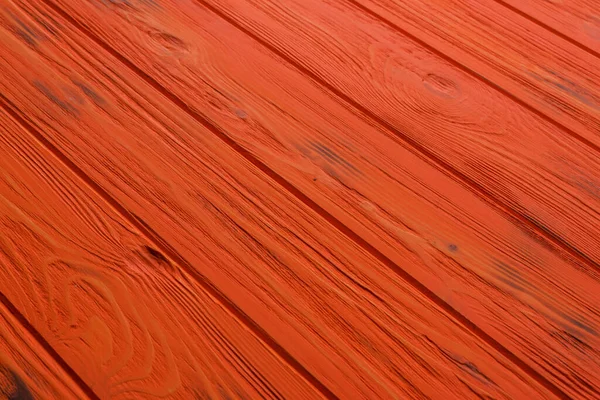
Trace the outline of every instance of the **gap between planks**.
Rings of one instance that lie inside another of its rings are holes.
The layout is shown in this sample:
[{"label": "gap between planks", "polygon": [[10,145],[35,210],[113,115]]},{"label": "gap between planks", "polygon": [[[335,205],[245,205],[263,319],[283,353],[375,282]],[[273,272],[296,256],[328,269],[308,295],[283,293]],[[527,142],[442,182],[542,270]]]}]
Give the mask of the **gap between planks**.
[{"label": "gap between planks", "polygon": [[[342,233],[380,261],[432,301],[451,315],[467,329],[494,348],[525,372],[559,397],[568,398],[565,393],[509,350],[486,333],[442,299],[414,278],[390,259],[316,203],[301,192],[284,178],[268,167],[207,120],[196,113],[182,100],[124,57],[53,3],[47,0],[42,0],[50,7],[105,50],[134,72],[181,109],[208,129],[226,144],[275,181],[282,187],[329,222]],[[209,291],[224,302],[228,309],[248,325],[260,337],[276,351],[295,368],[301,368],[298,372],[312,383],[322,384],[315,378],[246,315],[222,295],[207,281],[202,277],[198,277],[189,263],[173,249],[156,233],[142,221],[127,210],[57,149],[37,132],[34,128],[19,117],[21,123],[25,122],[28,130],[45,146],[54,153],[124,217],[146,235],[153,243],[194,276],[201,279],[200,283]],[[264,44],[261,40],[224,16],[223,18],[259,42]],[[266,46],[286,59],[285,55],[265,44]],[[331,392],[323,395],[335,397]],[[321,83],[315,75],[311,78]],[[300,69],[304,68],[289,61]],[[11,115],[16,115],[11,109]],[[206,7],[212,10],[211,5]],[[305,71],[311,75],[310,71]]]}]

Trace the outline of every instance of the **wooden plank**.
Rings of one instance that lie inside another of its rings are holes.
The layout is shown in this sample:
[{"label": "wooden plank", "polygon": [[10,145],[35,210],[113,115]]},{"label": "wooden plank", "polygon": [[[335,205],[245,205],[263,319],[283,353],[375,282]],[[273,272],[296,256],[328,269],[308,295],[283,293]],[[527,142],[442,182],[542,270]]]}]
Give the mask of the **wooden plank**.
[{"label": "wooden plank", "polygon": [[[325,2],[318,0],[281,2],[246,0],[206,0],[214,7],[311,74],[379,122],[396,135],[469,182],[475,188],[500,201],[529,223],[550,236],[576,257],[582,255],[600,268],[600,160],[597,150],[577,141],[568,133],[487,86],[407,37],[399,34],[384,24],[345,2]],[[600,90],[590,89],[593,96],[600,95]],[[558,76],[540,72],[551,80]],[[593,132],[600,132],[600,123]]]},{"label": "wooden plank", "polygon": [[555,33],[560,35],[598,56],[600,56],[600,9],[597,0],[571,0],[567,1],[559,0],[497,0],[501,3],[533,20]]},{"label": "wooden plank", "polygon": [[[580,272],[532,239],[467,190],[398,145],[340,105],[319,88],[283,64],[273,64],[272,54],[259,48],[213,15],[187,8],[191,4],[178,1],[178,6],[195,21],[170,19],[171,9],[135,9],[89,21],[109,32],[103,21],[134,21],[135,30],[116,31],[115,37],[135,39],[134,47],[120,47],[127,54],[136,55],[141,65],[170,81],[171,88],[186,96],[183,106],[199,109],[219,128],[223,128],[309,196],[350,227],[337,226],[351,236],[357,232],[370,242],[362,246],[375,254],[403,277],[407,274],[397,267],[402,266],[436,295],[445,308],[481,326],[515,353],[563,378],[566,370],[575,369],[579,378],[594,385],[597,357],[576,349],[561,332],[568,332],[594,350],[597,346],[598,317],[592,310],[597,302],[598,282],[587,275],[583,266]],[[165,190],[156,194],[154,213],[147,206],[152,193],[143,192],[143,201],[119,178],[110,178],[116,169],[109,170],[97,160],[107,156],[98,153],[99,143],[106,154],[116,145],[103,135],[94,136],[92,147],[87,133],[83,138],[71,137],[60,139],[59,145],[74,158],[89,163],[95,178],[106,187],[117,186],[123,193],[119,201],[143,205],[144,217],[168,236],[177,231],[179,243],[190,256],[203,245],[187,235],[208,222],[190,206],[199,201],[193,195]],[[144,161],[153,166],[137,170],[151,170],[161,163],[176,165],[189,148],[215,151],[223,146],[192,124],[174,136],[189,146],[171,154],[164,150],[159,162]],[[63,55],[76,54],[94,64],[111,58],[96,47],[92,52],[98,59],[81,50],[80,34],[75,32],[59,36],[71,46]],[[154,40],[145,39],[141,32],[151,32],[153,37],[170,38],[168,43],[182,43],[187,50],[175,63],[166,64],[174,53],[154,48],[150,54],[143,44],[157,45]],[[60,123],[70,125],[72,131],[99,132],[97,111],[86,108],[75,121],[67,118]],[[58,123],[45,115],[23,93],[7,88],[32,118],[38,118],[49,130]],[[136,139],[119,146],[129,159],[152,160],[155,156]],[[165,199],[190,214],[175,220],[162,218]],[[95,80],[77,60],[58,69],[77,72],[89,80]],[[57,51],[50,36],[36,50],[55,59]],[[267,193],[267,209],[278,209],[273,189],[252,190],[255,195]],[[228,46],[253,50],[240,59],[225,56]],[[11,81],[20,81],[19,88],[30,87],[35,75],[24,79],[13,73]],[[193,172],[187,182],[201,182],[213,174]],[[70,80],[60,80],[65,94],[79,91]],[[110,127],[121,140],[132,135],[116,125]],[[26,4],[22,5],[34,15],[52,12],[40,5],[35,12]],[[240,249],[226,241],[219,244],[235,255]],[[582,385],[575,386],[574,393],[594,393]],[[308,232],[323,224],[316,220],[303,229]],[[114,82],[136,82],[136,77],[127,75]],[[127,114],[119,125],[130,126],[134,120]],[[228,152],[221,164],[229,164],[236,158]],[[160,182],[181,179],[168,174],[169,178],[152,178]],[[184,31],[196,24],[207,31]],[[224,282],[217,271],[210,271],[214,280]],[[187,118],[178,114],[173,119],[182,124]],[[248,231],[255,232],[253,225],[242,224]],[[65,135],[56,129],[51,137]],[[269,248],[276,253],[281,251],[281,246]],[[147,94],[144,103],[157,95]],[[131,42],[123,38],[116,46]],[[118,97],[110,103],[124,104]],[[243,271],[254,270],[252,262]],[[221,216],[213,224],[222,225]],[[228,186],[221,182],[211,187]],[[47,100],[47,107],[57,107]]]},{"label": "wooden plank", "polygon": [[[79,378],[70,376],[71,372],[64,369],[64,362],[56,359],[53,351],[39,341],[35,331],[31,331],[28,323],[19,319],[21,315],[13,313],[12,304],[6,302],[6,297],[0,293],[0,398],[12,400],[55,399],[89,399],[95,397],[88,395],[88,388],[78,386]],[[0,257],[0,269],[11,268],[11,264],[6,264],[4,259]],[[0,251],[5,252],[4,248],[0,246]]]},{"label": "wooden plank", "polygon": [[[323,215],[339,219],[345,226],[336,225],[379,257],[386,258],[397,273],[410,273],[450,307],[479,326],[513,352],[533,365],[540,375],[552,370],[550,380],[573,395],[593,397],[597,391],[598,349],[598,316],[595,310],[599,294],[597,272],[583,265],[562,260],[551,245],[538,243],[526,229],[522,230],[467,189],[401,147],[385,132],[357,116],[316,85],[214,15],[188,2],[178,1],[175,8],[162,1],[160,9],[133,3],[122,9],[107,9],[100,6],[78,7],[82,20],[143,69],[140,74],[151,74],[157,79],[151,83],[184,109],[201,114],[219,129],[215,135],[228,135],[259,159],[302,191],[296,195],[318,203]],[[193,149],[207,147],[197,135],[190,138]],[[165,42],[156,38],[169,38],[169,43],[179,43],[177,49],[167,51]],[[160,83],[179,95],[180,100],[160,87]],[[579,339],[587,350],[577,349]],[[578,341],[569,342],[568,337],[574,334]],[[477,141],[484,148],[486,136]],[[440,99],[432,108],[444,105]],[[473,138],[465,134],[462,140]]]},{"label": "wooden plank", "polygon": [[2,238],[0,290],[42,336],[100,398],[151,398],[155,396],[173,398],[255,398],[261,396],[291,398],[320,398],[319,394],[285,362],[275,355],[187,272],[167,257],[79,179],[1,109],[0,114],[0,140],[3,151],[0,163],[0,220],[2,231],[12,233]]},{"label": "wooden plank", "polygon": [[[412,280],[409,284],[378,258],[351,241],[323,219],[321,215],[298,200],[262,172],[258,166],[241,157],[196,120],[165,102],[166,98],[129,71],[122,69],[109,54],[90,42],[51,9],[32,10],[31,3],[21,3],[28,12],[10,11],[39,37],[31,47],[17,35],[2,34],[2,54],[8,61],[0,64],[2,94],[19,107],[8,107],[37,126],[47,145],[60,147],[68,160],[75,160],[102,190],[108,190],[129,212],[138,215],[140,225],[161,244],[164,253],[205,277],[249,318],[248,329],[257,330],[250,322],[255,321],[271,339],[272,350],[295,360],[326,387],[321,392],[342,398],[397,398],[435,396],[462,399],[478,395],[502,398],[553,396],[522,370],[528,367],[512,365],[512,355],[474,336],[469,330],[476,330],[450,308]],[[403,249],[403,261],[419,268],[437,268],[445,258],[432,259],[428,266],[409,250]]]}]

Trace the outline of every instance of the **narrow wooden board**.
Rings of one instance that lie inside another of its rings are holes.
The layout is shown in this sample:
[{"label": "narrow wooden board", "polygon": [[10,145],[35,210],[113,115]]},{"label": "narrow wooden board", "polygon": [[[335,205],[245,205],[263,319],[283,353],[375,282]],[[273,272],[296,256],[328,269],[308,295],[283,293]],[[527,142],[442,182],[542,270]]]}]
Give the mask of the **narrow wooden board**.
[{"label": "narrow wooden board", "polygon": [[[477,332],[506,354],[506,348],[538,367],[538,376],[548,370],[570,383],[573,370],[585,384],[575,384],[571,392],[593,394],[597,370],[598,316],[594,309],[600,292],[595,271],[578,270],[545,248],[464,187],[393,142],[382,132],[351,112],[321,89],[215,16],[190,7],[190,3],[176,3],[194,22],[169,17],[174,10],[146,8],[130,3],[112,16],[108,11],[88,23],[110,33],[104,21],[114,21],[119,39],[113,44],[183,97],[181,101],[150,80],[163,94],[197,117],[196,109],[246,148],[237,148],[223,132],[213,129],[212,135],[194,124],[186,125],[187,118],[177,111],[173,117],[184,129],[175,136],[189,146],[174,153],[161,152],[161,158],[176,166],[190,149],[196,152],[223,148],[215,136],[230,144],[281,183],[390,267],[379,271],[388,279],[418,279],[414,283],[462,321],[481,326],[485,332]],[[145,205],[144,217],[168,237],[178,232],[178,246],[191,255],[201,244],[187,235],[207,223],[206,217],[193,209],[197,199],[182,191],[171,193],[172,187],[155,194],[143,191],[144,201],[115,175],[120,173],[97,162],[116,145],[103,135],[82,138],[62,137],[61,124],[68,124],[73,132],[102,130],[96,109],[81,111],[77,121],[65,117],[59,124],[46,116],[25,95],[7,87],[29,115],[55,131],[61,147],[75,159],[88,163],[96,179],[106,187],[117,186],[123,192],[120,201]],[[77,54],[76,64],[66,63],[61,70],[78,73],[94,83],[95,77],[81,68],[80,56],[87,59],[93,67],[111,57],[82,38],[80,33],[67,31],[60,36],[61,44],[55,51],[50,38],[36,49],[58,66],[57,52],[68,43],[71,47],[63,55]],[[157,156],[139,144],[139,138],[119,147],[132,159],[153,167],[161,163],[150,161]],[[253,189],[254,195],[266,195],[268,208],[288,213],[280,207],[281,189]],[[189,213],[175,221],[163,217],[165,203]],[[210,174],[192,171],[188,182],[204,182]],[[299,189],[293,188],[245,150],[249,150]],[[114,126],[111,130],[120,140],[137,135]],[[67,79],[61,81],[62,93],[79,92]],[[301,229],[310,232],[324,224],[311,216],[312,223]],[[231,165],[238,157],[227,152],[219,164]],[[160,38],[167,38],[185,51],[179,55]],[[24,80],[17,73],[13,78],[25,89],[35,77]],[[219,244],[233,254],[241,254],[236,246],[225,242]],[[124,82],[137,82],[136,78],[120,70]],[[52,12],[39,4],[33,16]],[[229,49],[249,49],[239,57]],[[156,204],[154,211],[146,209],[148,198]],[[211,271],[214,280],[224,282],[217,271]],[[245,269],[261,274],[251,262]],[[282,251],[281,245],[268,247],[275,253]],[[92,47],[93,58],[80,49]],[[157,96],[147,93],[141,104]],[[246,224],[244,229],[255,232],[257,228]],[[170,175],[161,181],[181,180]],[[124,104],[117,96],[111,103]],[[578,340],[586,344],[578,351]],[[222,216],[213,223],[221,226]],[[319,233],[318,239],[332,236]],[[219,182],[211,187],[227,186]]]},{"label": "narrow wooden board", "polygon": [[[600,152],[580,142],[567,132],[496,91],[420,45],[347,2],[314,0],[294,0],[286,2],[247,0],[206,0],[214,7],[319,80],[384,126],[420,151],[439,162],[476,188],[506,205],[539,230],[547,233],[576,255],[583,255],[600,267]],[[593,96],[600,95],[600,91],[590,89]],[[594,133],[600,133],[600,123]],[[598,112],[590,110],[592,116]]]},{"label": "narrow wooden board", "polygon": [[[50,399],[94,399],[95,397],[87,395],[89,388],[78,386],[78,377],[72,377],[71,372],[64,369],[60,359],[55,359],[56,355],[36,338],[36,331],[31,331],[28,323],[21,320],[22,316],[18,314],[13,314],[16,310],[11,310],[12,304],[6,304],[7,298],[0,293],[0,399],[17,400]],[[13,268],[13,265],[6,264],[4,258],[0,255],[0,269]],[[4,253],[7,249],[0,245],[0,252]],[[0,198],[0,202],[5,199]]]},{"label": "narrow wooden board", "polygon": [[309,384],[254,335],[188,273],[163,254],[77,177],[2,110],[0,114],[0,140],[3,151],[0,163],[0,217],[2,232],[11,232],[1,238],[0,291],[100,398],[120,399],[133,398],[254,398],[263,396],[304,399],[322,397]]},{"label": "narrow wooden board", "polygon": [[[248,329],[269,338],[273,351],[322,385],[322,394],[343,398],[395,398],[443,396],[460,399],[481,396],[504,398],[553,396],[512,362],[509,355],[473,335],[451,312],[423,293],[415,282],[408,283],[382,262],[336,230],[314,210],[300,202],[258,168],[230,148],[205,127],[169,103],[165,97],[125,69],[50,10],[27,13],[10,11],[38,37],[31,46],[19,36],[2,31],[2,88],[8,107],[36,128],[46,145],[60,148],[66,163],[74,162],[91,177],[98,190],[109,191],[123,207],[123,215],[132,215],[133,224],[153,237],[165,255],[201,275],[244,316]],[[434,269],[443,262],[443,256],[426,266],[409,250],[403,250],[404,262]],[[256,368],[272,370],[266,358]],[[297,389],[297,394],[284,397],[303,398],[308,396]],[[188,296],[186,290],[180,296],[183,302]],[[166,301],[159,292],[153,297]]]},{"label": "narrow wooden board", "polygon": [[596,56],[600,56],[600,6],[597,0],[497,0],[501,3],[535,21],[553,32],[558,34],[590,51]]}]

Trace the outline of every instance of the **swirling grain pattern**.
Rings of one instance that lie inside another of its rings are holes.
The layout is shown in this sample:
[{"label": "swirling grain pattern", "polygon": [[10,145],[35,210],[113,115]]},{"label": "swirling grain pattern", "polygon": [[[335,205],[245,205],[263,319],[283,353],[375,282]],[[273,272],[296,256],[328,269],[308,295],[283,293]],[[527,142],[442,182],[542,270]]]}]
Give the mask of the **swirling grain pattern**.
[{"label": "swirling grain pattern", "polygon": [[[475,392],[501,398],[551,396],[548,391],[507,359],[505,354],[472,334],[468,328],[408,282],[392,274],[386,265],[335,229],[314,210],[298,200],[187,113],[161,100],[162,95],[135,75],[124,70],[114,73],[119,63],[101,49],[83,41],[62,17],[49,9],[33,14],[15,8],[12,12],[42,31],[44,25],[51,26],[44,41],[32,48],[6,29],[2,37],[2,54],[11,60],[2,68],[4,105],[66,164],[76,161],[79,175],[85,175],[118,204],[130,223],[159,243],[164,255],[185,269],[166,268],[165,277],[175,273],[177,283],[187,273],[199,280],[206,278],[215,291],[240,310],[236,316],[294,370],[314,377],[325,387],[319,393],[344,398],[387,398],[431,396],[441,393],[461,399]],[[96,390],[118,391],[123,380],[130,382],[127,362],[122,369],[89,368],[77,363],[77,354],[69,356],[82,371],[97,371],[93,376],[86,376]],[[288,379],[269,376],[258,380],[287,398],[316,397],[298,390],[293,396]],[[142,304],[154,298],[184,300],[199,290],[167,289],[152,293]],[[263,374],[279,374],[265,361],[247,356],[249,364]],[[352,172],[353,168],[321,145],[312,146]],[[90,331],[107,335],[120,325],[115,322]],[[127,286],[118,295],[139,299],[142,295]],[[139,280],[149,273],[136,262],[132,268]],[[409,262],[421,263],[418,258],[405,251]],[[117,261],[120,257],[108,253],[103,258]],[[184,308],[179,302],[167,308],[173,310]],[[140,333],[127,335],[130,341],[141,337]],[[97,359],[109,347],[97,348]],[[134,317],[123,313],[121,324]],[[111,248],[98,243],[96,252]],[[111,287],[102,292],[112,293],[117,289]],[[93,213],[93,220],[106,220]],[[34,14],[45,23],[35,22]],[[174,363],[183,356],[173,355]]]},{"label": "swirling grain pattern", "polygon": [[[542,117],[560,126],[571,134],[598,149],[600,144],[600,135],[599,62],[597,55],[561,38],[530,19],[527,14],[519,14],[494,0],[446,0],[433,2],[425,0],[404,1],[396,0],[348,0],[364,11],[371,13],[383,23],[418,40],[466,71],[516,100],[531,110],[540,113]],[[585,25],[587,32],[593,34],[595,22],[595,17]]]},{"label": "swirling grain pattern", "polygon": [[[390,272],[416,279],[426,293],[453,314],[484,329],[478,335],[522,365],[536,378],[573,395],[593,397],[598,393],[598,292],[598,272],[584,262],[574,260],[551,242],[540,239],[539,232],[517,224],[463,183],[402,146],[384,127],[377,127],[269,51],[209,11],[190,1],[162,2],[160,9],[138,5],[127,9],[90,6],[69,10],[81,20],[96,20],[94,31],[107,45],[120,51],[114,56],[137,72],[176,104],[211,127],[250,154],[250,158],[301,191],[301,197],[353,239],[385,262]],[[510,169],[482,163],[479,157],[470,161],[470,170],[493,175],[489,183],[509,198],[520,199],[519,183],[527,194],[533,189],[512,175],[515,171],[550,186],[555,169],[540,177],[546,170],[525,164],[533,154],[514,155],[502,144],[510,139],[517,144],[510,118],[535,130],[544,124],[542,119],[531,121],[511,110],[511,102],[474,81],[422,48],[401,41],[393,30],[366,25],[381,42],[364,49],[372,67],[364,88],[365,98],[373,99],[391,83],[397,90],[388,92],[409,116],[403,121],[435,136],[452,126],[452,141],[438,143],[454,159],[468,146],[475,155],[479,149],[495,148],[497,164],[510,162]],[[331,49],[333,43],[340,47],[330,58],[342,59],[344,50],[367,37],[368,29],[353,29],[353,42],[341,40],[351,34],[340,30],[350,23],[338,17],[350,9],[338,6],[338,12],[328,11],[325,4],[289,1],[285,7],[274,6],[256,26],[276,20],[289,27],[307,30],[322,25],[332,28],[323,40],[316,31],[297,36],[291,49]],[[156,41],[145,32],[167,31],[188,54],[174,59],[155,51]],[[568,151],[534,132],[527,138],[540,141],[557,160],[569,160]],[[572,140],[570,144],[588,157],[581,170],[593,173],[594,153]],[[555,183],[544,199],[555,202],[564,186]],[[205,148],[199,135],[191,135],[191,149]],[[292,42],[291,33],[280,27],[280,39]],[[230,8],[243,14],[247,9],[239,1]],[[566,223],[564,202],[555,211]],[[282,15],[288,7],[299,23]],[[580,200],[574,194],[571,210],[578,210]],[[356,14],[357,21],[370,24],[372,19]],[[317,60],[306,51],[297,59]],[[582,223],[594,216],[592,205]],[[41,5],[25,10],[47,10]],[[446,116],[439,116],[439,109],[446,110]],[[125,19],[138,22],[126,25]]]}]

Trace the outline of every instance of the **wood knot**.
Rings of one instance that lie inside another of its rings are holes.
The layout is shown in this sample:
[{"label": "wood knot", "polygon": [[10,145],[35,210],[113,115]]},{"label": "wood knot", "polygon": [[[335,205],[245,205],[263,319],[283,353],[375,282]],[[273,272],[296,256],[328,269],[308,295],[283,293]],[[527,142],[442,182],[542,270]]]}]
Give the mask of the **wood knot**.
[{"label": "wood knot", "polygon": [[147,35],[150,39],[151,44],[161,52],[166,53],[173,55],[184,55],[189,53],[189,48],[187,44],[183,40],[172,34],[153,28],[148,28],[146,31]]},{"label": "wood knot", "polygon": [[457,97],[460,93],[458,87],[454,81],[436,74],[430,74],[432,73],[426,75],[423,81],[424,86],[429,90],[435,94],[442,97],[453,98]]},{"label": "wood knot", "polygon": [[147,245],[143,245],[144,249],[149,256],[156,261],[160,263],[170,264],[170,263],[166,257],[160,251],[153,248]]}]

